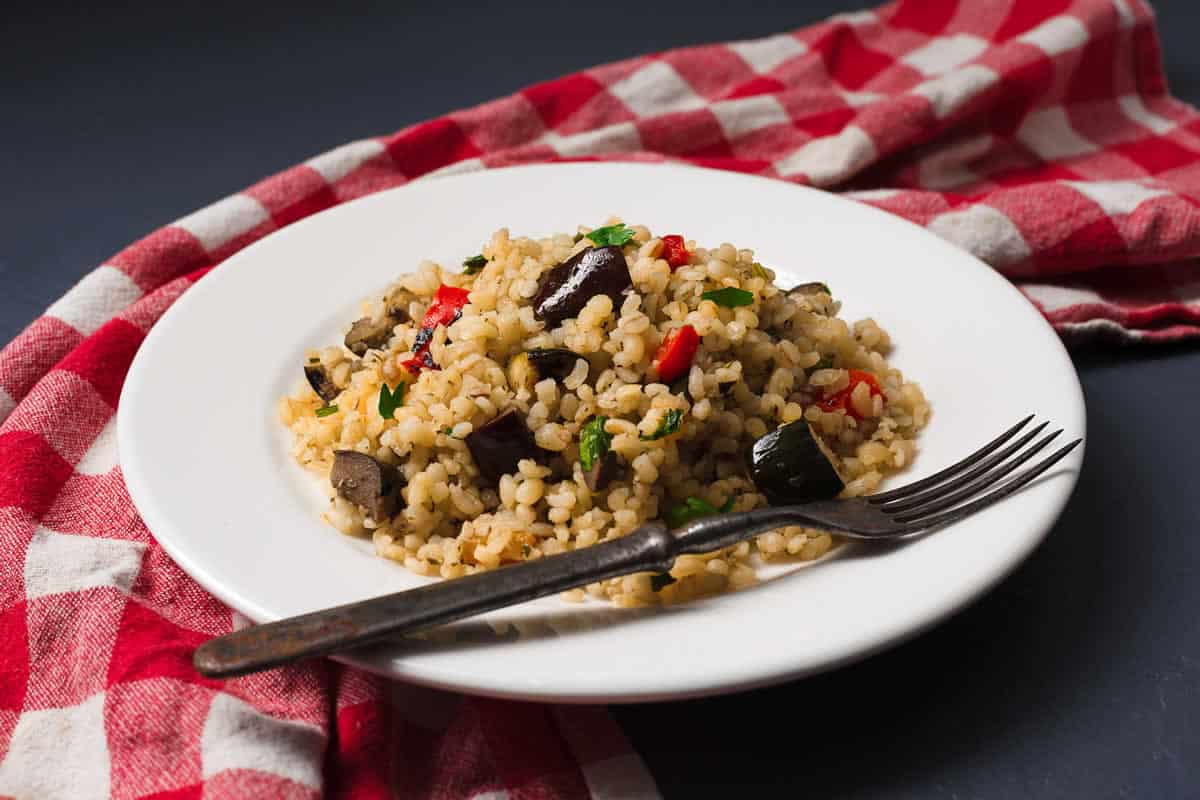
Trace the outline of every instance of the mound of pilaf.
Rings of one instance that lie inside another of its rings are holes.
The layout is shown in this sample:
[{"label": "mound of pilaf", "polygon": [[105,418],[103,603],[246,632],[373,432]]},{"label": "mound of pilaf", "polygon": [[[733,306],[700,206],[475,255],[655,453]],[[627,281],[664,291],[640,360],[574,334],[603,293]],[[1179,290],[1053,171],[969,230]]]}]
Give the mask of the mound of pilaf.
[{"label": "mound of pilaf", "polygon": [[[845,497],[872,492],[886,474],[909,464],[930,411],[919,387],[888,364],[889,336],[870,318],[850,323],[836,317],[840,304],[821,282],[783,290],[751,251],[724,244],[712,249],[613,220],[587,238],[588,228],[543,239],[515,238],[501,228],[461,272],[427,262],[366,302],[345,344],[308,352],[309,384],[279,402],[279,416],[294,434],[294,458],[322,477],[332,499],[322,518],[345,534],[370,535],[377,552],[419,574],[449,578],[566,551],[624,535],[651,519],[678,523],[708,513],[747,510],[768,503],[749,478],[744,456],[755,441],[782,424],[804,420],[839,458]],[[668,577],[644,573],[604,581],[563,595],[574,602],[591,595],[625,606],[677,601],[754,583],[754,558],[812,560],[836,544],[827,532],[790,526],[708,555],[680,557]],[[623,255],[631,288],[590,290],[569,316],[535,313],[554,267],[607,242],[612,259]],[[354,451],[372,457],[395,481],[392,502],[374,506],[329,485],[336,451]],[[499,449],[524,455],[498,476],[481,469],[468,438],[508,411],[529,428],[529,446]],[[539,369],[526,354],[552,350],[569,351],[557,370]],[[608,474],[597,480],[601,459]]]}]

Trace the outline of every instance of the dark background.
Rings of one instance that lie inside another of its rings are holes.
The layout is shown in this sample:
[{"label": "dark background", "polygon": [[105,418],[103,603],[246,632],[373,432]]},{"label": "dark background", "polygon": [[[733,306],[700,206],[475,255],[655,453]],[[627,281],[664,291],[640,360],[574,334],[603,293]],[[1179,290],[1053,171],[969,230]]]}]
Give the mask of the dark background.
[{"label": "dark background", "polygon": [[[865,663],[781,687],[716,699],[614,709],[668,798],[724,795],[919,798],[1200,797],[1200,523],[1196,493],[1200,348],[1176,347],[1075,353],[1088,403],[1088,456],[1076,494],[1046,544],[994,593],[934,631]],[[146,3],[93,11],[29,3],[0,12],[0,166],[4,195],[0,228],[0,342],[8,340],[90,269],[135,239],[203,205],[342,142],[378,134],[587,66],[672,46],[766,35],[860,7],[858,2],[735,4],[696,0],[655,3],[608,0],[602,4],[348,4],[309,9],[277,3],[177,8]],[[1200,103],[1200,5],[1193,0],[1157,2],[1168,75],[1177,97]]]}]

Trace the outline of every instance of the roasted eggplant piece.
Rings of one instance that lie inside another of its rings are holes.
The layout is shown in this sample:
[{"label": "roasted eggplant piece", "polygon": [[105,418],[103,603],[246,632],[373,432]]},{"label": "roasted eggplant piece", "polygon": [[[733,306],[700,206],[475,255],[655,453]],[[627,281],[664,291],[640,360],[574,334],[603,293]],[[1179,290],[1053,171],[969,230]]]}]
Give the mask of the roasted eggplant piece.
[{"label": "roasted eggplant piece", "polygon": [[538,290],[532,301],[535,318],[544,322],[548,330],[557,326],[564,320],[577,316],[592,296],[606,293],[612,300],[615,308],[620,306],[620,298],[624,290],[633,285],[622,249],[618,245],[585,249],[550,270],[542,276]]},{"label": "roasted eggplant piece", "polygon": [[319,364],[309,364],[304,367],[304,374],[310,386],[326,405],[330,404],[340,393],[340,389],[335,385],[325,367]]},{"label": "roasted eggplant piece", "polygon": [[394,328],[401,321],[395,317],[388,315],[379,320],[375,320],[369,317],[363,317],[354,322],[345,337],[344,342],[345,347],[357,355],[362,356],[370,349],[382,349],[390,339]]},{"label": "roasted eggplant piece", "polygon": [[539,459],[544,452],[537,446],[533,436],[524,421],[516,412],[510,411],[468,434],[465,441],[481,475],[486,481],[496,484],[504,474],[511,474],[517,471],[519,461],[523,459]]},{"label": "roasted eggplant piece", "polygon": [[531,390],[537,381],[549,378],[561,381],[571,374],[577,361],[584,358],[570,350],[559,348],[536,348],[518,354],[510,360],[507,372],[510,385],[514,388],[525,388]]},{"label": "roasted eggplant piece", "polygon": [[592,463],[592,467],[584,473],[585,483],[591,492],[603,491],[617,476],[620,470],[620,464],[616,452],[609,451]]},{"label": "roasted eggplant piece", "polygon": [[779,427],[757,440],[751,450],[749,462],[750,475],[758,490],[764,494],[772,505],[788,505],[833,498],[843,490],[845,485],[838,471],[838,460],[808,423],[802,419]]},{"label": "roasted eggplant piece", "polygon": [[333,487],[341,497],[359,506],[374,520],[381,521],[388,519],[396,513],[401,503],[400,490],[404,483],[399,470],[368,455],[348,450],[337,450],[329,479]]}]

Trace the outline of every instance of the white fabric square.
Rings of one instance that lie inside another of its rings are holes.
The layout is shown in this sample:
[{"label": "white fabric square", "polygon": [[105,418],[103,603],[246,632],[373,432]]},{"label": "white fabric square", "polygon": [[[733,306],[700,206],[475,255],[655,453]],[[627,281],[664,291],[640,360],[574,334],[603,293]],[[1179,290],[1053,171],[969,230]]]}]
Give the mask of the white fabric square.
[{"label": "white fabric square", "polygon": [[109,798],[110,789],[110,762],[104,723],[104,693],[98,693],[77,706],[23,712],[12,735],[4,761],[0,765],[0,795],[41,800],[84,800]]},{"label": "white fabric square", "polygon": [[1029,257],[1031,250],[1014,224],[1005,214],[995,208],[982,204],[938,215],[927,225],[928,229],[954,244],[959,246],[993,266],[1002,266],[1020,262]]},{"label": "white fabric square", "polygon": [[213,251],[238,236],[245,233],[267,220],[269,215],[264,207],[254,198],[241,194],[233,194],[176,221],[173,225],[185,229],[197,238],[206,251]]},{"label": "white fabric square", "polygon": [[847,192],[844,195],[856,200],[869,202],[874,201],[884,201],[903,193],[899,190],[893,189],[872,189]]},{"label": "white fabric square", "polygon": [[75,466],[77,472],[88,475],[103,475],[109,473],[117,464],[117,454],[116,416],[113,415]]},{"label": "white fabric square", "polygon": [[374,139],[366,139],[346,144],[307,160],[305,164],[316,171],[329,183],[338,181],[367,161],[383,152],[385,148],[380,142]]},{"label": "white fabric square", "polygon": [[278,719],[260,712],[241,700],[225,693],[218,693],[213,701],[206,718],[201,740],[202,775],[206,779],[226,770],[247,769],[279,776],[316,788],[321,786],[321,766],[326,737],[319,729],[298,722]]},{"label": "white fabric square", "polygon": [[917,163],[917,182],[923,188],[934,190],[946,190],[977,181],[980,177],[968,168],[968,164],[989,153],[993,148],[995,139],[989,134],[983,134],[978,136],[962,139],[946,146]]},{"label": "white fabric square", "polygon": [[16,406],[15,400],[2,388],[0,388],[0,423],[5,420]]},{"label": "white fabric square", "polygon": [[1167,133],[1177,126],[1170,120],[1152,112],[1145,106],[1140,96],[1136,95],[1124,95],[1118,99],[1118,103],[1125,114],[1139,124],[1160,135]]},{"label": "white fabric square", "polygon": [[807,46],[789,34],[781,34],[761,39],[731,43],[727,46],[736,53],[758,74],[768,73],[784,62],[808,52]]},{"label": "white fabric square", "polygon": [[1170,194],[1170,192],[1150,187],[1131,181],[1062,181],[1069,186],[1098,204],[1106,214],[1113,215],[1131,213],[1144,201],[1157,197]]},{"label": "white fabric square", "polygon": [[957,34],[952,36],[934,38],[923,46],[907,54],[900,60],[927,76],[936,76],[954,69],[982,54],[989,45],[984,39],[967,34]]},{"label": "white fabric square", "polygon": [[1136,18],[1128,4],[1127,0],[1111,0],[1118,16],[1118,23],[1120,28],[1125,29],[1133,27],[1136,23]]},{"label": "white fabric square", "polygon": [[664,61],[654,60],[623,79],[608,87],[608,91],[619,99],[634,113],[643,118],[671,112],[676,112],[702,108],[705,103],[671,65]]},{"label": "white fabric square", "polygon": [[874,12],[868,10],[866,11],[848,12],[836,14],[829,18],[831,22],[841,22],[853,26],[862,26],[876,23],[879,20]]},{"label": "white fabric square", "polygon": [[1038,47],[1051,57],[1075,49],[1086,43],[1089,37],[1086,28],[1078,18],[1068,15],[1052,17],[1034,28],[1018,36],[1016,40]]},{"label": "white fabric square", "polygon": [[857,108],[885,99],[887,96],[881,93],[848,91],[839,89],[839,93],[842,98],[849,106]]},{"label": "white fabric square", "polygon": [[27,550],[24,568],[25,593],[29,598],[99,587],[112,587],[127,593],[140,572],[145,545],[138,542],[58,533],[40,526],[34,533]]},{"label": "white fabric square", "polygon": [[1082,304],[1103,303],[1103,298],[1094,291],[1080,288],[1039,284],[1021,284],[1020,288],[1031,298],[1041,304],[1046,311],[1053,311],[1072,306]]},{"label": "white fabric square", "polygon": [[1017,139],[1037,155],[1046,160],[1055,160],[1077,156],[1094,152],[1099,148],[1079,135],[1071,126],[1063,107],[1053,107],[1030,113],[1017,131]]},{"label": "white fabric square", "polygon": [[995,71],[982,65],[969,65],[923,83],[914,88],[913,92],[927,98],[931,103],[935,116],[939,118],[944,117],[998,81],[999,77]]},{"label": "white fabric square", "polygon": [[848,177],[875,158],[876,150],[872,140],[866,132],[854,125],[849,125],[837,134],[812,140],[790,155],[776,162],[774,166],[783,175],[805,174],[814,185],[823,186],[835,183]]},{"label": "white fabric square", "polygon": [[637,150],[642,148],[640,137],[634,123],[624,122],[569,136],[562,136],[552,131],[547,131],[539,141],[550,146],[563,157],[571,157]]},{"label": "white fabric square", "polygon": [[713,104],[710,109],[716,117],[726,137],[732,140],[758,129],[773,125],[788,123],[790,119],[786,111],[775,97],[768,95],[757,95]]},{"label": "white fabric square", "polygon": [[47,309],[46,314],[64,322],[85,336],[90,335],[116,314],[142,297],[142,289],[126,274],[113,266],[103,265],[89,273],[57,301]]}]

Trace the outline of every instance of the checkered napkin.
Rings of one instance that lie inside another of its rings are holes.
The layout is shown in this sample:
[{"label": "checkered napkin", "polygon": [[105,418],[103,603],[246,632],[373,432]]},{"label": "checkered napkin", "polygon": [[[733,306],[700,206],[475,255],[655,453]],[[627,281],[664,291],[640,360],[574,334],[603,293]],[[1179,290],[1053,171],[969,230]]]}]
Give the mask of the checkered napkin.
[{"label": "checkered napkin", "polygon": [[0,354],[0,796],[51,798],[349,797],[647,797],[655,784],[605,711],[474,699],[384,682],[329,662],[222,682],[203,679],[189,665],[196,644],[244,623],[171,563],[137,515],[124,487],[115,449],[114,412],[126,370],[151,324],[206,270],[256,239],[321,209],[427,175],[566,158],[668,160],[749,172],[836,189],[926,226],[1010,275],[1065,336],[1166,340],[1200,336],[1200,215],[1200,115],[1167,95],[1151,11],[1137,0],[1003,0],[959,3],[913,0],[755,41],[695,47],[619,62],[531,87],[510,97],[326,153],[150,234],[89,274]]}]

